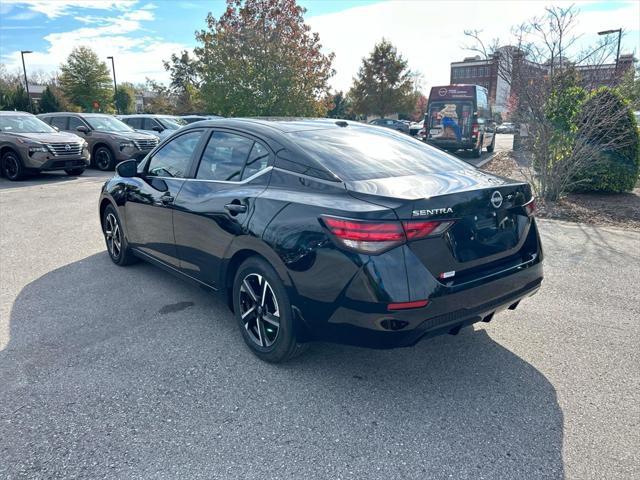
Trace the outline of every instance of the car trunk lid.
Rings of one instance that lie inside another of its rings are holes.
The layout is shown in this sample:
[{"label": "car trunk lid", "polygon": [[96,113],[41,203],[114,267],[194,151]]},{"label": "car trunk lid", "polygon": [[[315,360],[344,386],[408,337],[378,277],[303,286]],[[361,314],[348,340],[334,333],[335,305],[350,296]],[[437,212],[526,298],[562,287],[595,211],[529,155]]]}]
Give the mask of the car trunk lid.
[{"label": "car trunk lid", "polygon": [[399,219],[403,221],[455,221],[443,235],[407,241],[409,247],[420,261],[437,277],[446,278],[458,275],[462,272],[502,261],[518,252],[527,235],[531,221],[524,206],[532,197],[530,188],[528,184],[494,176],[474,169],[460,171],[348,182],[346,186],[353,196],[394,209]]}]

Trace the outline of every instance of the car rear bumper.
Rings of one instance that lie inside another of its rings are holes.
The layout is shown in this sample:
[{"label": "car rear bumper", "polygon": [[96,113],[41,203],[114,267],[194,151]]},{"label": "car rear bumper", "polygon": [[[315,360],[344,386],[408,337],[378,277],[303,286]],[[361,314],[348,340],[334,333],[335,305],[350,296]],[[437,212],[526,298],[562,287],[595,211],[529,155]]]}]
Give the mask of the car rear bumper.
[{"label": "car rear bumper", "polygon": [[448,140],[441,140],[425,139],[425,142],[433,146],[437,147],[441,149],[472,149],[477,148],[479,142],[468,141],[464,141],[460,142]]},{"label": "car rear bumper", "polygon": [[315,323],[311,328],[309,339],[334,342],[373,348],[393,348],[410,346],[422,339],[445,333],[456,333],[462,327],[481,321],[490,321],[497,312],[509,308],[515,309],[521,300],[535,294],[540,287],[543,279],[542,261],[539,259],[536,263],[515,272],[469,288],[447,291],[431,299],[426,307],[388,312],[387,305],[345,301],[334,313],[326,323]]}]

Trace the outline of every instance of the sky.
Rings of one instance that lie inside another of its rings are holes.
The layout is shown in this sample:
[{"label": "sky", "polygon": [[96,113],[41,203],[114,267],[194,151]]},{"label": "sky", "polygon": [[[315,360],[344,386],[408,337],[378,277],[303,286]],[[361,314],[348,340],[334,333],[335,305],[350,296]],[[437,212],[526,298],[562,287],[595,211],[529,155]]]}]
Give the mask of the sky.
[{"label": "sky", "polygon": [[[0,62],[6,65],[10,72],[21,70],[20,50],[33,50],[25,58],[28,72],[51,73],[58,69],[74,46],[87,45],[94,49],[100,57],[115,56],[117,81],[144,82],[146,77],[167,83],[168,77],[161,61],[184,49],[191,50],[196,45],[194,32],[205,27],[205,19],[208,11],[219,17],[225,9],[225,0],[0,0]],[[362,60],[383,37],[394,43],[413,71],[420,72],[425,92],[431,85],[449,84],[449,63],[474,54],[464,48],[469,43],[463,33],[465,29],[479,29],[487,40],[498,38],[508,44],[511,27],[543,13],[545,5],[570,5],[564,2],[524,1],[330,0],[298,0],[307,10],[305,20],[320,37],[324,51],[335,53],[334,67],[336,72],[330,83],[335,90],[348,90]],[[580,9],[580,19],[573,33],[580,36],[580,44],[586,46],[595,43],[598,31],[621,28],[625,31],[621,51],[640,57],[640,0],[630,1],[600,1],[574,2]]]}]

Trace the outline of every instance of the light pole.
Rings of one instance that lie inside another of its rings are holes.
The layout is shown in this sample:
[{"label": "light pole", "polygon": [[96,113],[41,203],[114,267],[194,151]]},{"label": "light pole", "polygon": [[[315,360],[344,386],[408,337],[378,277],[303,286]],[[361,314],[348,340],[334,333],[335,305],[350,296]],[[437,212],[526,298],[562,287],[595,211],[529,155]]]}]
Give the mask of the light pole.
[{"label": "light pole", "polygon": [[603,31],[598,32],[598,35],[606,35],[616,33],[618,33],[617,54],[616,57],[615,71],[617,74],[618,68],[619,58],[620,52],[621,38],[622,30],[620,27],[619,29],[615,29]]},{"label": "light pole", "polygon": [[116,111],[118,115],[119,113],[119,109],[117,101],[117,89],[116,76],[115,69],[114,58],[115,57],[111,56],[106,57],[111,60],[112,66],[113,77],[114,87],[114,102],[116,107]]},{"label": "light pole", "polygon": [[30,95],[28,82],[25,64],[24,55],[32,53],[32,51],[21,51],[21,55],[23,68],[25,83],[26,90],[29,101],[29,106],[31,114],[32,113],[34,113],[33,108],[32,100]]}]

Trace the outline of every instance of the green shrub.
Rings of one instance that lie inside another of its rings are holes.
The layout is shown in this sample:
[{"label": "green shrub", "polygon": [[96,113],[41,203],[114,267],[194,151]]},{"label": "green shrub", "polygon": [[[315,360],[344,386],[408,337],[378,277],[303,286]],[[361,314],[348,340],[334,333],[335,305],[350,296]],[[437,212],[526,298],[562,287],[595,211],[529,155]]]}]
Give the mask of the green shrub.
[{"label": "green shrub", "polygon": [[[635,118],[627,103],[617,91],[604,87],[592,93],[583,105],[583,122],[592,121],[596,114],[600,120],[599,128],[583,128],[582,131],[587,132],[580,140],[586,142],[595,148],[602,145],[602,150],[596,157],[597,162],[592,162],[588,167],[578,173],[576,177],[577,183],[573,190],[588,192],[600,192],[617,193],[631,191],[636,185],[640,171],[640,138]],[[606,124],[607,112],[611,112],[611,124]],[[611,139],[615,139],[614,146]]]}]

